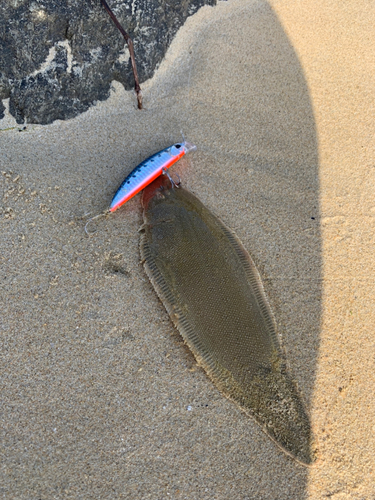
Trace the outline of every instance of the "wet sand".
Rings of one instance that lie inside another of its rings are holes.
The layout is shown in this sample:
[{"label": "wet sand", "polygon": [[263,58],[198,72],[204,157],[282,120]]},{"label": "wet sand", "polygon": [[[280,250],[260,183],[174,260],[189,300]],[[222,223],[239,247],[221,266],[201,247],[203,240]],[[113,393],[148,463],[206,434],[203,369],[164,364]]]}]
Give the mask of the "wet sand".
[{"label": "wet sand", "polygon": [[[3,464],[0,488],[3,498],[250,499],[352,499],[371,500],[375,496],[373,459],[374,441],[374,257],[374,55],[372,35],[375,14],[366,1],[334,6],[331,2],[293,1],[289,3],[235,0],[202,9],[182,27],[154,78],[143,85],[145,111],[138,112],[134,95],[114,82],[111,97],[75,119],[46,126],[30,125],[20,133],[10,116],[0,122],[1,216],[0,285],[1,289],[2,425]],[[295,379],[307,403],[319,445],[319,460],[312,468],[301,467],[279,450],[255,423],[216,390],[181,341],[143,271],[138,251],[138,231],[142,218],[139,195],[110,217],[91,223],[97,231],[89,239],[83,231],[88,212],[94,215],[106,208],[121,181],[141,160],[180,139],[180,131],[199,148],[172,168],[195,195],[235,231],[252,256],[262,276]]]}]

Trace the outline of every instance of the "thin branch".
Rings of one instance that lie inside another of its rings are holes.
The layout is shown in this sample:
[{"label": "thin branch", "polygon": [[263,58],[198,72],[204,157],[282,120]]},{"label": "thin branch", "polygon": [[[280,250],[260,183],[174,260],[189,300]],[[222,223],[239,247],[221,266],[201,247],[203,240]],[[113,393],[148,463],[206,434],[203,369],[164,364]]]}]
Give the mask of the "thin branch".
[{"label": "thin branch", "polygon": [[119,30],[123,36],[127,44],[129,50],[135,83],[135,90],[137,97],[138,105],[138,109],[142,109],[142,96],[141,89],[139,83],[138,75],[135,60],[134,49],[132,40],[123,28],[110,8],[105,0],[101,0],[102,5],[106,10],[116,26]]}]

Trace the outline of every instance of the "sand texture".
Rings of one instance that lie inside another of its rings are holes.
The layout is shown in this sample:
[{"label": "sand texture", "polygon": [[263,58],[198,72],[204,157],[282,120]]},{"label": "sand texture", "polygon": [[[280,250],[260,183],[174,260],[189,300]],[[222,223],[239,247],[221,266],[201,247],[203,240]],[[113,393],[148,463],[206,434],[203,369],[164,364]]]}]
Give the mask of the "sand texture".
[{"label": "sand texture", "polygon": [[[73,120],[45,126],[31,125],[21,132],[9,115],[0,124],[0,202],[1,458],[0,494],[6,499],[56,499],[319,500],[375,500],[374,450],[375,446],[374,252],[375,182],[374,153],[375,11],[370,2],[232,0],[199,10],[180,31],[153,79],[143,86],[145,110],[138,112],[134,95],[114,82],[111,97]],[[319,446],[319,460],[307,469],[286,456],[262,431],[259,426],[217,391],[181,340],[147,278],[140,262],[138,230],[142,222],[139,194],[109,218],[93,220],[91,238],[83,232],[88,213],[95,215],[106,208],[122,179],[144,158],[181,139],[180,131],[199,148],[173,167],[186,187],[237,233],[259,270],[287,352],[290,368],[308,407]]]}]

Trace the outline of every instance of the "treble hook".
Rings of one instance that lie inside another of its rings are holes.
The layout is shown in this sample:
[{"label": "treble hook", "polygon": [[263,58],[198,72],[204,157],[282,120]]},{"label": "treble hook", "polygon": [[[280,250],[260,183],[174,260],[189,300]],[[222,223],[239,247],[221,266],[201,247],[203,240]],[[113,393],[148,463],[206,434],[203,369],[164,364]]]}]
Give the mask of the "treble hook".
[{"label": "treble hook", "polygon": [[176,183],[171,176],[167,170],[168,169],[163,168],[162,170],[162,174],[167,176],[170,182],[171,182],[172,188],[179,188],[181,183],[181,181],[180,176],[176,173],[177,178],[178,176],[178,182]]}]

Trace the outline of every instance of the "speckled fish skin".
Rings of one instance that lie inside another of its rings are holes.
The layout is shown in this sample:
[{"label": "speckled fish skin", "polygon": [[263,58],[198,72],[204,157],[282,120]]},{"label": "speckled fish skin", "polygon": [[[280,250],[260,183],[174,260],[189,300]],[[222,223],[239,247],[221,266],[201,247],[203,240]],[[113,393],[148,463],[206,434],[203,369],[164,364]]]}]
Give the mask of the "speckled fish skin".
[{"label": "speckled fish skin", "polygon": [[150,185],[143,194],[144,220],[140,245],[141,255],[147,275],[177,328],[199,363],[223,394],[235,402],[248,414],[255,418],[264,430],[284,451],[303,464],[311,464],[314,460],[310,422],[297,388],[287,369],[282,347],[276,331],[275,324],[259,275],[251,258],[236,236],[193,195],[185,189],[171,187],[169,181],[162,177]]}]

